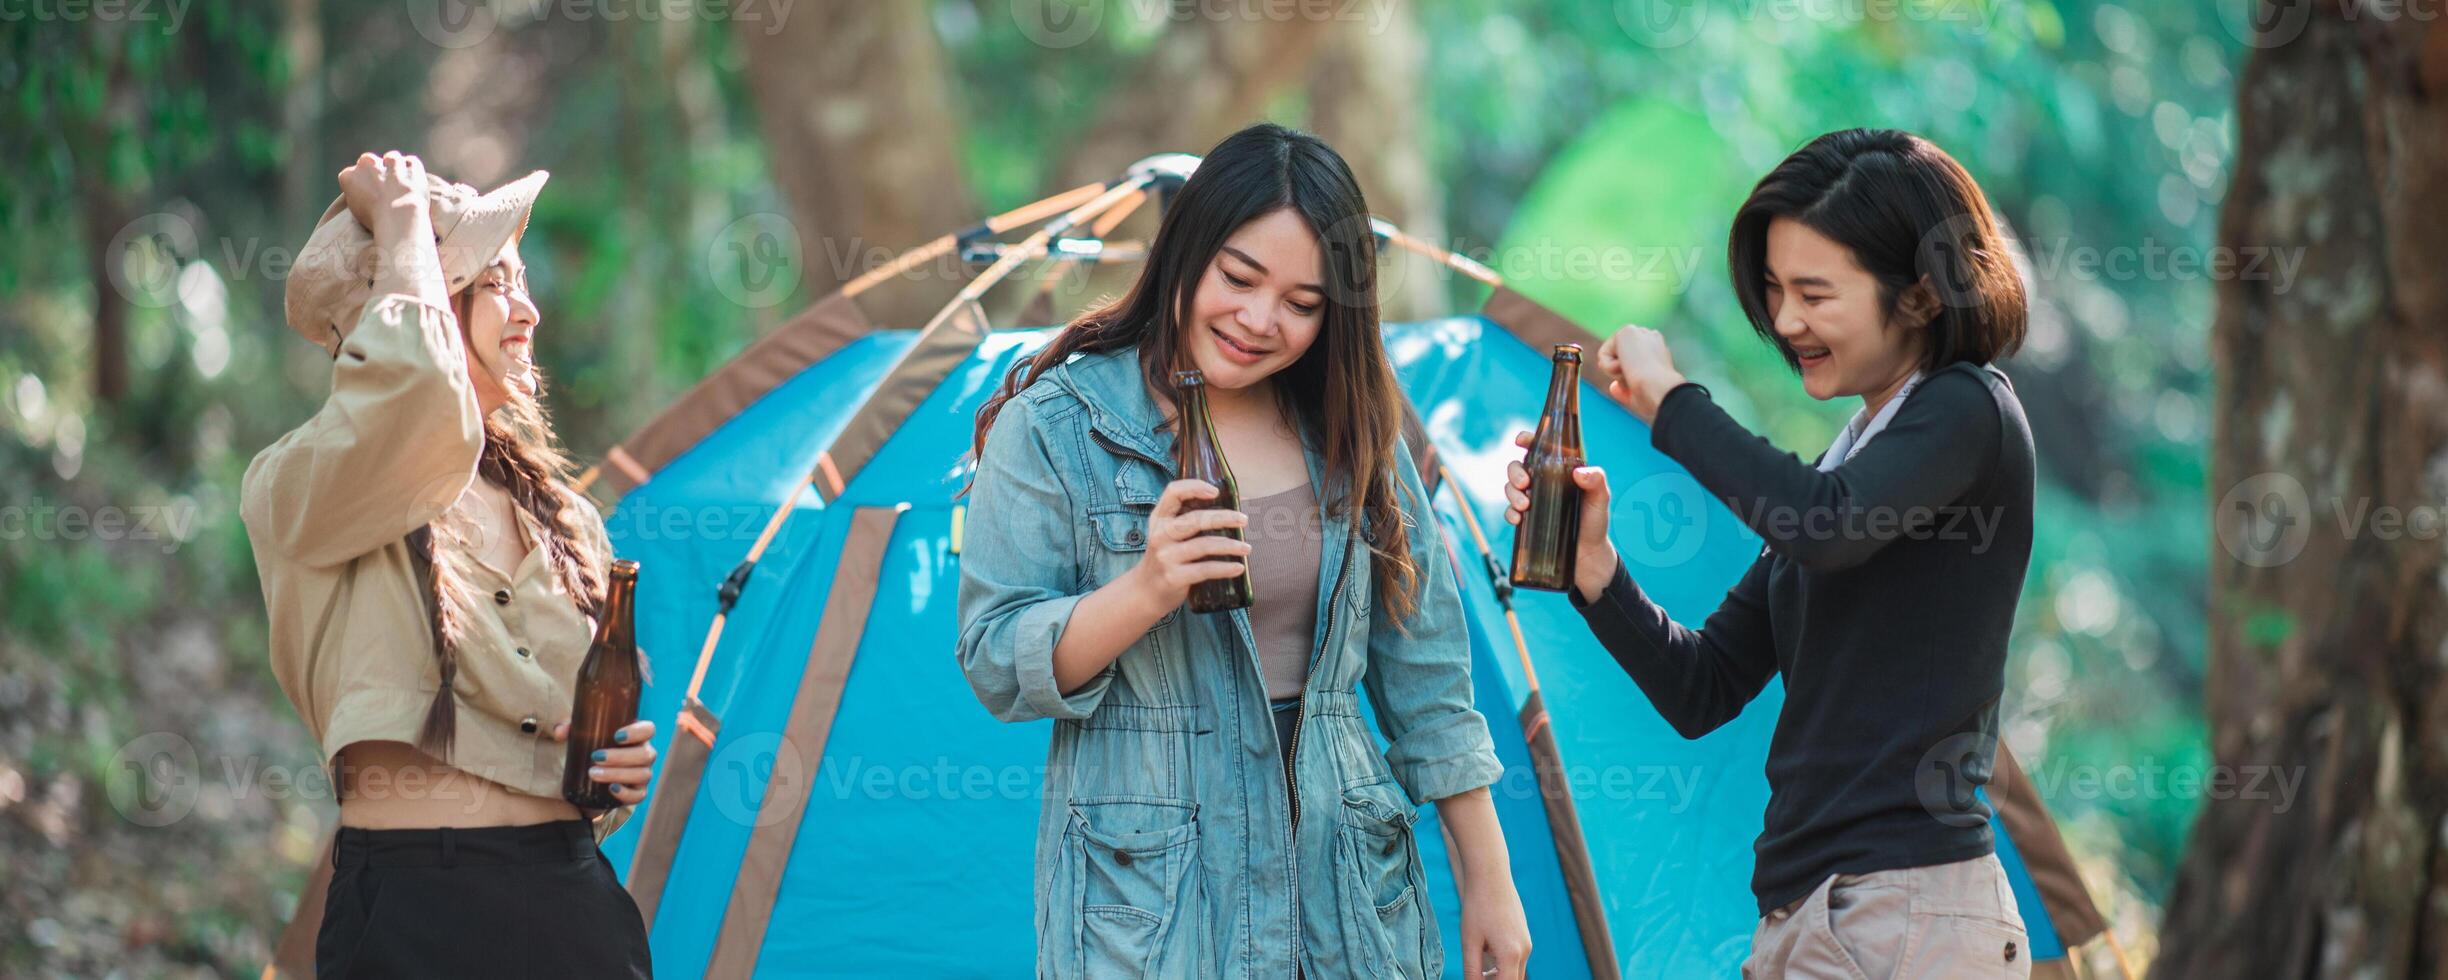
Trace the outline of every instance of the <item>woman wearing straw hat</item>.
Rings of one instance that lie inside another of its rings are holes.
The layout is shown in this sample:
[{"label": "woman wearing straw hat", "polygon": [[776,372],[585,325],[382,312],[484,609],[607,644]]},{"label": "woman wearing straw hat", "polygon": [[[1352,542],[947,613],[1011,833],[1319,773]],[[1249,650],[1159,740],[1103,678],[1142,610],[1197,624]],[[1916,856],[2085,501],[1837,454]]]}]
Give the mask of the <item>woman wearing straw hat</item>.
[{"label": "woman wearing straw hat", "polygon": [[[979,700],[1007,722],[1055,718],[1037,845],[1038,975],[1045,977],[1418,977],[1443,975],[1444,951],[1413,832],[1421,805],[1434,802],[1460,865],[1462,959],[1470,976],[1520,977],[1531,943],[1488,787],[1501,773],[1485,720],[1473,707],[1467,640],[1454,576],[1409,454],[1399,444],[1400,392],[1379,335],[1369,212],[1346,162],[1313,136],[1260,124],[1223,140],[1172,198],[1137,284],[1120,300],[1079,317],[1011,374],[981,409],[975,430],[976,474],[961,569],[958,658]],[[1241,494],[1241,510],[1197,509],[1218,487],[1176,477],[1177,368],[1203,371],[1213,425]],[[1245,611],[1202,615],[1184,605],[1193,583],[1242,574],[1248,568],[1256,601]],[[1361,710],[1360,687],[1391,747],[1382,753]],[[1243,527],[1247,543],[1200,532]]]},{"label": "woman wearing straw hat", "polygon": [[[1627,325],[1599,350],[1611,395],[1652,426],[1652,441],[1767,541],[1749,570],[1697,630],[1675,622],[1638,587],[1607,535],[1609,490],[1598,467],[1582,467],[1583,524],[1572,603],[1661,714],[1685,737],[1697,738],[1734,718],[1774,675],[1784,678],[1785,698],[1765,765],[1771,793],[1751,880],[1760,915],[1744,977],[2000,977],[2030,973],[2026,931],[1992,844],[1989,804],[1974,792],[1990,778],[2007,646],[2033,540],[2033,438],[2011,383],[1991,363],[2018,349],[2026,324],[2025,294],[1983,192],[1957,162],[1927,140],[1896,130],[1845,130],[1815,138],[1763,177],[1734,219],[1729,251],[1732,280],[1755,331],[1782,354],[1812,398],[1860,397],[1863,405],[1815,463],[1806,463],[1749,432],[1678,371],[1659,332]],[[1508,520],[1519,523],[1530,481],[1518,462],[1510,467]]]},{"label": "woman wearing straw hat", "polygon": [[[364,155],[338,175],[343,194],[326,212],[295,265],[284,298],[289,325],[333,356],[333,388],[319,412],[256,456],[244,478],[242,509],[269,609],[271,662],[280,684],[319,743],[340,800],[340,824],[316,955],[318,976],[650,976],[643,923],[594,842],[628,811],[588,815],[562,799],[564,720],[604,588],[610,550],[600,515],[566,484],[566,466],[537,400],[541,382],[530,357],[540,317],[529,298],[517,241],[546,174],[537,172],[487,194],[428,176],[415,155]],[[651,722],[637,722],[597,758],[594,775],[629,805],[643,797],[654,755]]]}]

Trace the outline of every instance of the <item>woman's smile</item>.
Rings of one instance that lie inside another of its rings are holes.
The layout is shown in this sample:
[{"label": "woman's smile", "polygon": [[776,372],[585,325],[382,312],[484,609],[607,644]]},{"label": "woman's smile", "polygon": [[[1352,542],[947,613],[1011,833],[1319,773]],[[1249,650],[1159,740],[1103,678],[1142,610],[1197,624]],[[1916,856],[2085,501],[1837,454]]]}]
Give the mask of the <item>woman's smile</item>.
[{"label": "woman's smile", "polygon": [[1217,340],[1217,347],[1229,360],[1245,365],[1254,365],[1260,363],[1273,353],[1272,350],[1259,345],[1238,341],[1222,328],[1210,326],[1210,331]]}]

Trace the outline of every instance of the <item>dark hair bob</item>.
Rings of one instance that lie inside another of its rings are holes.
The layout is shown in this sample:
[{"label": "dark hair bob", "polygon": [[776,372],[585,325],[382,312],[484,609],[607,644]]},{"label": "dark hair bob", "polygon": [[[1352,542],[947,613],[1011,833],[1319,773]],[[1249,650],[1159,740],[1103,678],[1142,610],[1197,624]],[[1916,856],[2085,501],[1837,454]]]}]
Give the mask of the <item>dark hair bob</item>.
[{"label": "dark hair bob", "polygon": [[1728,248],[1730,277],[1753,330],[1781,351],[1790,368],[1800,370],[1796,354],[1777,333],[1765,299],[1767,227],[1777,218],[1793,219],[1848,248],[1860,266],[1877,279],[1881,311],[1891,318],[1905,290],[1926,281],[1939,305],[1926,327],[1920,367],[1931,372],[1960,360],[1985,364],[2019,350],[2028,324],[2025,290],[1988,202],[1975,181],[1956,160],[1928,140],[1897,129],[1849,129],[1822,134],[1794,152],[1760,180],[1734,217]]}]

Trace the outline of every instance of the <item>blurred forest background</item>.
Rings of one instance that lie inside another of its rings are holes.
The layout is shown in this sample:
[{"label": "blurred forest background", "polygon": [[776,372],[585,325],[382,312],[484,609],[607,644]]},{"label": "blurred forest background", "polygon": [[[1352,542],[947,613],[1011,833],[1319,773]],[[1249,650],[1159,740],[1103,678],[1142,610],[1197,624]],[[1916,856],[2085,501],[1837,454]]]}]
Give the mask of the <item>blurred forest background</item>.
[{"label": "blurred forest background", "polygon": [[[1517,287],[1603,333],[1628,320],[1666,329],[1682,367],[1778,444],[1811,457],[1856,406],[1813,403],[1744,322],[1726,282],[1723,238],[1735,205],[1765,169],[1813,134],[1848,126],[1906,127],[1948,148],[1977,176],[2023,243],[2033,290],[2031,342],[2011,363],[2042,453],[2039,537],[2010,665],[2006,739],[2034,773],[2128,950],[2149,960],[2203,794],[2081,781],[2116,767],[2204,770],[2215,761],[2203,695],[2210,682],[2214,300],[2224,273],[2212,261],[2238,150],[2238,78],[2255,45],[2247,10],[2205,1],[1951,0],[1900,3],[1493,0],[1206,3],[1162,0],[542,0],[181,4],[161,0],[124,15],[11,19],[0,58],[0,496],[21,518],[0,546],[0,974],[246,975],[264,963],[332,808],[327,798],[247,780],[253,772],[312,771],[314,751],[267,671],[260,595],[234,497],[250,455],[312,412],[327,387],[328,360],[281,325],[282,274],[358,150],[419,152],[436,172],[485,187],[538,167],[554,171],[526,241],[554,410],[567,445],[585,462],[783,317],[900,248],[1162,151],[1196,152],[1261,117],[1319,131],[1353,160],[1380,215],[1495,267]],[[128,746],[157,731],[189,739],[206,758],[192,816],[159,828],[126,817]],[[1484,288],[1413,262],[1389,272],[1391,317],[1474,309]],[[873,292],[869,307],[914,326],[958,285],[938,267]],[[58,519],[113,508],[131,515],[119,534]],[[1117,284],[1110,275],[1065,284],[1064,311]],[[2255,268],[2292,276],[2279,249]]]}]

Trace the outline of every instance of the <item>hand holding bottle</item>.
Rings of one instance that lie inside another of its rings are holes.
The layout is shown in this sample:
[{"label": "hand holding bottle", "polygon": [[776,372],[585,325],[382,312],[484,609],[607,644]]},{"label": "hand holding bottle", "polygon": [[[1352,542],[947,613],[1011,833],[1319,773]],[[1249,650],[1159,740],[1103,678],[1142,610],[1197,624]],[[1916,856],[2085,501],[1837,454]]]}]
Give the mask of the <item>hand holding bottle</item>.
[{"label": "hand holding bottle", "polygon": [[1248,518],[1241,511],[1218,508],[1199,509],[1195,502],[1214,499],[1220,492],[1214,485],[1198,480],[1176,480],[1166,486],[1148,519],[1146,551],[1131,573],[1161,609],[1170,610],[1186,602],[1192,588],[1202,582],[1226,579],[1243,574],[1251,547],[1246,541],[1208,532],[1247,527]]},{"label": "hand holding bottle", "polygon": [[[1575,590],[1585,602],[1595,600],[1611,579],[1619,559],[1608,533],[1609,506],[1611,495],[1603,468],[1586,464],[1573,470],[1573,480],[1581,489],[1581,514],[1575,568]],[[1530,475],[1520,461],[1508,462],[1506,493],[1508,504],[1506,515],[1507,522],[1518,526],[1529,507]],[[1533,443],[1533,433],[1523,430],[1514,438],[1517,445],[1527,448]]]},{"label": "hand holding bottle", "polygon": [[[656,729],[654,722],[642,719],[615,731],[613,747],[596,750],[592,756],[587,778],[610,787],[609,792],[621,805],[633,805],[644,800],[659,752],[651,743]],[[571,723],[565,720],[556,724],[551,733],[552,741],[566,744]]]}]

